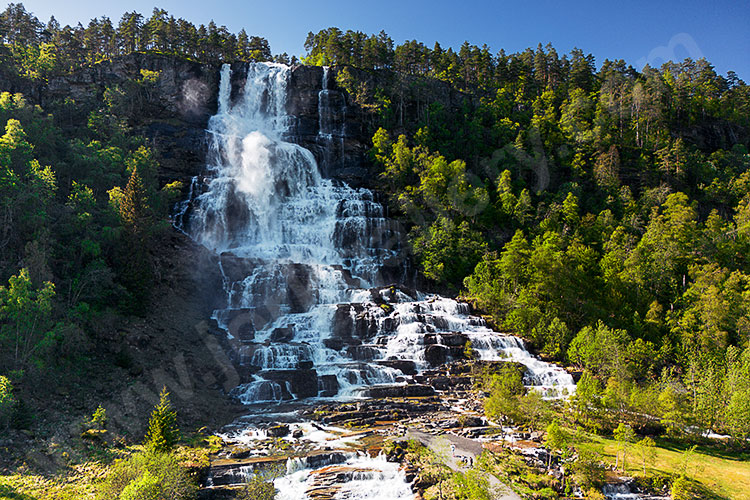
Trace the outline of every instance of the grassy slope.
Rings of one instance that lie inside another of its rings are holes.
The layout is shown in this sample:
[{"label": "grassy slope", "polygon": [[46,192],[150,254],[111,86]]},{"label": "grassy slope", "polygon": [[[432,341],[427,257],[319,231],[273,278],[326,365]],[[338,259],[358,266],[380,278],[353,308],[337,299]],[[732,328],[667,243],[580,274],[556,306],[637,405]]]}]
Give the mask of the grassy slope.
[{"label": "grassy slope", "polygon": [[[143,451],[143,446],[137,445],[122,449],[90,447],[88,451],[94,451],[88,461],[72,464],[53,474],[46,474],[22,468],[8,475],[0,475],[0,500],[70,500],[95,499],[100,485],[111,471],[111,465],[114,459],[124,459],[135,453]],[[216,441],[202,435],[193,436],[188,445],[178,447],[174,452],[183,466],[192,469],[208,467],[209,462],[208,455],[212,450],[211,443]]]},{"label": "grassy slope", "polygon": [[[726,453],[720,453],[713,449],[698,447],[688,465],[688,476],[719,497],[734,500],[750,500],[750,458],[745,455],[733,455]],[[683,462],[684,450],[663,442],[659,442],[656,448],[656,458],[651,467],[647,467],[648,473],[676,474]],[[617,443],[613,440],[591,435],[591,447],[614,463]],[[631,450],[628,460],[628,473],[634,475],[641,475],[641,463]]]}]

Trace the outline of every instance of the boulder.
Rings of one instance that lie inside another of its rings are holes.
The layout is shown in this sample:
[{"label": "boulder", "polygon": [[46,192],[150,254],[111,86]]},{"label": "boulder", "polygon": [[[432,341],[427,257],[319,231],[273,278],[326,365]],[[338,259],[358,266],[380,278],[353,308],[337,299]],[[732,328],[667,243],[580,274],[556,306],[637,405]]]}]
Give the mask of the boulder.
[{"label": "boulder", "polygon": [[299,370],[270,370],[259,373],[264,378],[276,382],[284,389],[287,383],[292,394],[297,398],[317,397],[318,393],[318,379],[317,372],[313,370],[297,369]]},{"label": "boulder", "polygon": [[294,337],[294,325],[290,325],[286,327],[275,328],[269,336],[269,340],[272,342],[279,342],[277,343],[286,342],[291,342]]},{"label": "boulder", "polygon": [[432,366],[438,366],[443,364],[446,362],[448,353],[448,348],[444,346],[440,345],[428,345],[425,349],[425,360]]},{"label": "boulder", "polygon": [[408,360],[395,360],[380,360],[375,362],[379,365],[397,369],[401,371],[406,375],[416,375],[416,365],[414,361]]},{"label": "boulder", "polygon": [[266,433],[268,437],[277,438],[281,438],[287,436],[290,432],[289,426],[285,424],[278,424],[267,429]]},{"label": "boulder", "polygon": [[318,377],[318,397],[333,397],[338,393],[339,389],[339,385],[337,377],[334,375],[323,375]]},{"label": "boulder", "polygon": [[451,347],[459,347],[463,348],[469,339],[465,334],[457,332],[453,332],[449,333],[442,333],[437,335],[440,344]]}]

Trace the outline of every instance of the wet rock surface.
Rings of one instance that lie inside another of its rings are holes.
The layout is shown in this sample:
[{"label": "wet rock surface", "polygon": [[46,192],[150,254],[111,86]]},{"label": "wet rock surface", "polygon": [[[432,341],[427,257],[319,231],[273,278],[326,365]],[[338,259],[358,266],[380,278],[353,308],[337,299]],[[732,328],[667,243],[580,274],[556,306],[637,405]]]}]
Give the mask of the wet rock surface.
[{"label": "wet rock surface", "polygon": [[[356,454],[373,457],[378,455],[388,441],[406,439],[410,432],[418,431],[426,435],[440,436],[447,432],[469,439],[489,439],[487,447],[499,438],[497,446],[502,447],[504,435],[483,417],[482,396],[473,389],[474,379],[482,374],[507,366],[505,362],[458,361],[420,374],[422,383],[406,385],[406,392],[429,389],[431,395],[380,394],[363,400],[347,402],[321,402],[303,405],[292,403],[290,407],[279,407],[280,414],[287,414],[290,409],[296,409],[289,423],[273,422],[254,424],[257,430],[251,440],[238,444],[240,434],[227,433],[225,447],[214,460],[210,475],[214,498],[220,498],[224,488],[233,488],[247,479],[249,473],[273,466],[285,468],[306,467],[311,470],[304,491],[308,498],[319,500],[337,498],[353,479],[379,473],[371,468],[350,463]],[[407,463],[400,463],[400,472],[417,495],[430,483],[420,476],[420,471]],[[512,434],[521,449],[536,449],[543,439],[540,434]],[[541,462],[546,459],[539,451],[527,452],[529,462]],[[389,447],[396,452],[386,458],[392,462],[402,462],[404,454],[398,455],[397,448]],[[247,429],[248,423],[237,422],[236,429]],[[315,435],[326,435],[314,441],[310,441]],[[485,446],[478,441],[473,446],[481,448]]]}]

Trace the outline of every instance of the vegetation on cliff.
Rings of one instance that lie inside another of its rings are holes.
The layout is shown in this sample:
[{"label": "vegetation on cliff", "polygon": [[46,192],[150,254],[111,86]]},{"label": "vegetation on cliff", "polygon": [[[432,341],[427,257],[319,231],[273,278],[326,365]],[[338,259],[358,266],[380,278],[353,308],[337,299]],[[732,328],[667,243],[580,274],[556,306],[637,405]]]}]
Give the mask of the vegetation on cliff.
[{"label": "vegetation on cliff", "polygon": [[[728,433],[740,447],[750,433],[750,398],[746,388],[750,380],[750,277],[748,215],[750,184],[750,88],[733,74],[718,76],[707,60],[671,62],[637,71],[620,60],[605,60],[597,70],[593,57],[578,50],[560,57],[551,46],[509,55],[465,44],[458,53],[410,41],[391,50],[383,61],[371,58],[370,42],[360,45],[358,34],[330,29],[308,37],[308,61],[346,64],[368,69],[393,68],[398,76],[392,86],[375,89],[341,78],[341,84],[363,101],[380,96],[379,128],[373,131],[372,159],[380,168],[381,189],[388,194],[393,207],[411,226],[412,251],[425,276],[468,297],[505,329],[531,340],[542,355],[577,366],[584,374],[575,404],[577,420],[592,428],[615,428],[619,422],[647,428],[643,415],[660,417],[664,432],[681,433],[690,428]],[[404,122],[402,95],[412,95],[430,79],[443,80],[466,95],[462,106],[451,112],[430,104]]]}]

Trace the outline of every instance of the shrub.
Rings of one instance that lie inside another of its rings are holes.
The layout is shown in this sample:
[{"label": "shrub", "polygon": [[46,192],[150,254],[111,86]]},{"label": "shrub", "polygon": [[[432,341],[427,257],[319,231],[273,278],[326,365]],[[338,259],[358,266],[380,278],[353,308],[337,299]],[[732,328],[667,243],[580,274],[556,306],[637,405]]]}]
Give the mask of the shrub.
[{"label": "shrub", "polygon": [[175,456],[169,453],[161,453],[150,451],[137,453],[126,459],[119,460],[114,463],[106,479],[99,490],[97,499],[105,500],[118,499],[125,500],[157,500],[161,499],[184,500],[196,498],[197,486],[186,471],[179,463]]},{"label": "shrub", "polygon": [[8,427],[11,421],[16,405],[16,401],[13,395],[13,388],[9,379],[4,376],[0,376],[0,431]]},{"label": "shrub", "polygon": [[271,478],[264,475],[254,474],[236,497],[240,500],[273,500],[276,495],[276,490],[272,481]]},{"label": "shrub", "polygon": [[92,415],[91,424],[100,429],[105,429],[107,420],[106,411],[100,404]]}]

